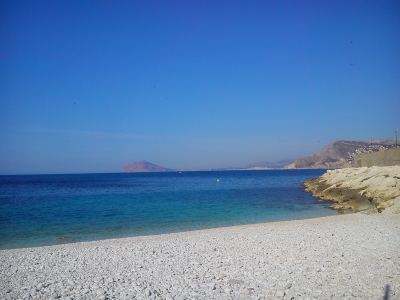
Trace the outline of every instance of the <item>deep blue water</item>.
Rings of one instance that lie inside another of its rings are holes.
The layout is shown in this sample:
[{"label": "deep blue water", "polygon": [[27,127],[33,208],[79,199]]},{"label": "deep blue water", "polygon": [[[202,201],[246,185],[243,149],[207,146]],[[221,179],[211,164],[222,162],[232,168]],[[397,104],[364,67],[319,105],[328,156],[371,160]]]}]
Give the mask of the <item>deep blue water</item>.
[{"label": "deep blue water", "polygon": [[304,192],[303,183],[306,179],[322,175],[326,170],[269,170],[267,171],[248,171],[140,173],[90,174],[64,175],[0,176],[0,249],[56,244],[60,243],[175,232],[243,224],[299,219],[331,215],[336,213],[326,207],[330,204],[320,203],[308,193]]}]

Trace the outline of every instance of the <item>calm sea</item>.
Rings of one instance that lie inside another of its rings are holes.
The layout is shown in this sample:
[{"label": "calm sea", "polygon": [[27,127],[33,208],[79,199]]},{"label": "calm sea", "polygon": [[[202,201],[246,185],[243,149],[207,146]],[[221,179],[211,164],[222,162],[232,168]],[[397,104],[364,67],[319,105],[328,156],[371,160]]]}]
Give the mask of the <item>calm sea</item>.
[{"label": "calm sea", "polygon": [[140,173],[13,176],[0,176],[0,249],[35,246],[133,236],[167,233],[245,224],[317,217],[336,214],[333,210],[326,208],[330,203],[320,203],[308,193],[304,192],[303,181],[321,175],[326,170],[269,170],[267,171],[249,171]]}]

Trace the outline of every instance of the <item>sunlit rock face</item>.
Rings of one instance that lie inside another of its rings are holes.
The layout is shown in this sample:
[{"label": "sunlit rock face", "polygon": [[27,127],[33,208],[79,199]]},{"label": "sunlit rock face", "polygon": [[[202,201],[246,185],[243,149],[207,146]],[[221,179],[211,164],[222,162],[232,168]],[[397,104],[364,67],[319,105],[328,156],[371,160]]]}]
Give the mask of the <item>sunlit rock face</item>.
[{"label": "sunlit rock face", "polygon": [[366,213],[372,213],[381,212],[386,209],[389,213],[400,213],[400,166],[389,166],[385,167],[366,167],[331,170],[319,177],[308,180],[304,183],[306,190],[322,200],[329,200],[334,202],[332,208],[342,211],[350,210],[355,212],[360,211]]}]

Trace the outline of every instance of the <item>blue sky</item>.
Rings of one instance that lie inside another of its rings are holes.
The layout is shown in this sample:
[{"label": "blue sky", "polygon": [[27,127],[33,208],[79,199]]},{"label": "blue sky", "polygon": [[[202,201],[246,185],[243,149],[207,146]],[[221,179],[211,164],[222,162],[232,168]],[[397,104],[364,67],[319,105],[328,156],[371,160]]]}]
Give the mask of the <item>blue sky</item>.
[{"label": "blue sky", "polygon": [[145,160],[170,168],[210,168],[242,166],[259,161],[274,161],[299,158],[313,153],[334,140],[365,140],[373,138],[394,138],[396,128],[400,128],[400,1],[0,1],[0,174],[119,172],[124,163]]}]

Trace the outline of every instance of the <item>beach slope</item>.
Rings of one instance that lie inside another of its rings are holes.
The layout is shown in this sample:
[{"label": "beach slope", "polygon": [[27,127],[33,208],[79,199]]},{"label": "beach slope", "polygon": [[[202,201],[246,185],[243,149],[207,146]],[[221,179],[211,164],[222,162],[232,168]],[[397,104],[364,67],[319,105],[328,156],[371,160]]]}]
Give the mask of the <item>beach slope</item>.
[{"label": "beach slope", "polygon": [[368,215],[357,213],[322,218],[231,227],[180,233],[99,241],[43,247],[6,250],[0,251],[0,299],[215,299],[382,299],[387,290],[391,299],[399,299],[400,273],[400,214],[383,214]]}]

